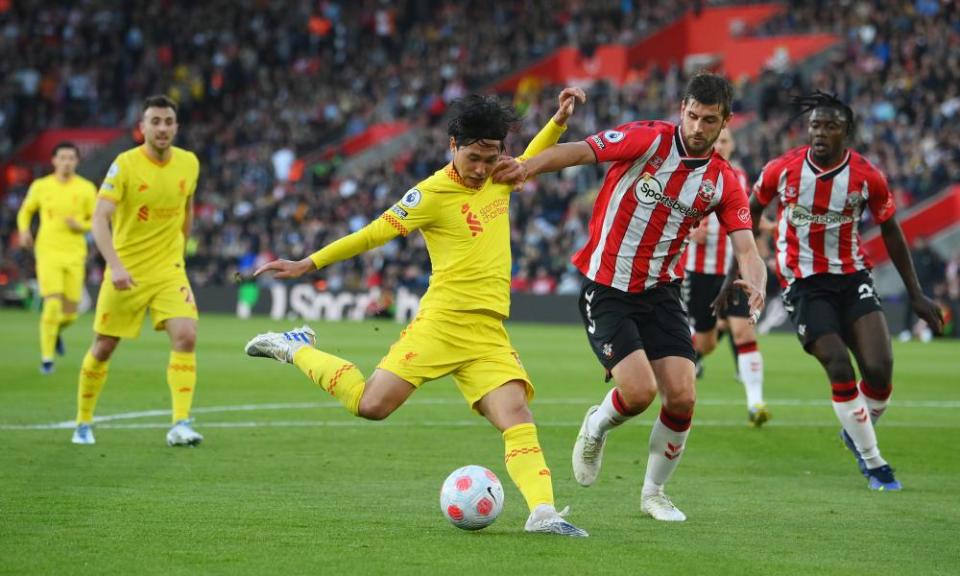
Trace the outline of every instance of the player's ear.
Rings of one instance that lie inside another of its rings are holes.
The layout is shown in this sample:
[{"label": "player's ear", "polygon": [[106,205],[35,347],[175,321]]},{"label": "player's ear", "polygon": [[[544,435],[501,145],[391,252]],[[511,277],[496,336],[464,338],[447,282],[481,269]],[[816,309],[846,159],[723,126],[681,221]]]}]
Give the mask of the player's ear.
[{"label": "player's ear", "polygon": [[455,137],[451,136],[449,138],[449,145],[451,153],[455,153],[457,148],[456,141]]}]

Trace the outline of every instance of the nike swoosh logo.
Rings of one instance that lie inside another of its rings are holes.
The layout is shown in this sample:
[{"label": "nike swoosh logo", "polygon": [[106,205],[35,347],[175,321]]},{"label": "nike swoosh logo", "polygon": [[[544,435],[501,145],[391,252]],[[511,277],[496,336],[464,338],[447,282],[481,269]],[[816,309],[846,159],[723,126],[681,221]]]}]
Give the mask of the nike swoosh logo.
[{"label": "nike swoosh logo", "polygon": [[594,291],[589,291],[591,292],[586,292],[584,296],[587,302],[591,304],[595,293]]},{"label": "nike swoosh logo", "polygon": [[493,492],[492,487],[488,486],[487,489],[487,491],[489,495],[493,500],[495,503],[497,500],[497,499]]}]

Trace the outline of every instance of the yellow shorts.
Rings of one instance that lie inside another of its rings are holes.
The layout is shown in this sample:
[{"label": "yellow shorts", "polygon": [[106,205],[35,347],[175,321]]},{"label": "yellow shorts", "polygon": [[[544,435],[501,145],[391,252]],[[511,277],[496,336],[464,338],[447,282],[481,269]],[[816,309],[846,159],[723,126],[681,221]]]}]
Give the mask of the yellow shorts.
[{"label": "yellow shorts", "polygon": [[85,261],[81,259],[70,260],[55,258],[46,258],[38,257],[36,264],[36,273],[41,296],[45,297],[56,294],[62,294],[64,299],[79,303],[82,293],[85,272]]},{"label": "yellow shorts", "polygon": [[401,334],[400,339],[394,343],[377,367],[394,373],[418,388],[425,382],[451,374],[468,404],[476,411],[476,405],[485,395],[512,380],[525,382],[528,403],[534,397],[534,389],[517,353],[513,348],[501,319],[482,313],[433,310],[420,313]]},{"label": "yellow shorts", "polygon": [[196,320],[199,314],[190,284],[184,272],[154,279],[134,277],[137,285],[127,291],[119,291],[114,288],[107,270],[102,282],[97,303],[94,326],[94,331],[99,334],[123,338],[135,338],[139,336],[145,314],[148,308],[155,330],[164,330],[166,320],[173,318],[188,318]]}]

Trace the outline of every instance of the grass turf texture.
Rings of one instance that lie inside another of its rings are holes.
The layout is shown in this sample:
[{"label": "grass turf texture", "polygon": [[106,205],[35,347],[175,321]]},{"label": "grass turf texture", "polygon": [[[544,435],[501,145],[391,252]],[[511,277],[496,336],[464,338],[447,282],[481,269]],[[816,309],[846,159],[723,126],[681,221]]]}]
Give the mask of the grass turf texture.
[{"label": "grass turf texture", "polygon": [[[767,368],[766,394],[775,419],[761,431],[747,428],[742,387],[732,379],[733,365],[725,342],[706,362],[706,376],[698,382],[699,402],[686,454],[667,491],[690,519],[682,524],[658,523],[638,512],[649,429],[657,407],[610,435],[600,481],[589,490],[577,486],[570,470],[570,451],[586,406],[598,402],[606,390],[579,326],[509,325],[509,331],[539,392],[533,408],[553,476],[558,505],[572,504],[572,520],[592,534],[581,540],[522,533],[527,509],[504,469],[500,434],[466,408],[450,379],[429,383],[385,423],[353,419],[291,366],[243,356],[243,343],[259,330],[286,328],[291,324],[204,315],[199,340],[196,426],[207,438],[198,449],[168,449],[163,443],[170,416],[154,415],[104,422],[96,428],[97,446],[71,446],[69,429],[20,429],[16,427],[69,421],[74,415],[76,373],[91,336],[89,314],[66,333],[68,352],[51,377],[38,375],[37,314],[0,311],[0,434],[0,574],[444,574],[531,573],[762,574],[957,574],[960,570],[958,502],[960,389],[956,371],[960,343],[895,344],[895,402],[879,426],[880,446],[905,486],[903,493],[869,493],[851,455],[841,445],[823,372],[789,334],[760,338]],[[140,340],[121,343],[98,407],[98,417],[168,408],[166,336],[146,329]],[[439,487],[449,471],[471,462],[492,468],[505,483],[506,507],[498,522],[477,534],[450,527],[438,509]],[[368,374],[402,328],[392,323],[316,323],[322,347],[354,361]],[[255,409],[223,411],[220,407],[258,405]]]}]

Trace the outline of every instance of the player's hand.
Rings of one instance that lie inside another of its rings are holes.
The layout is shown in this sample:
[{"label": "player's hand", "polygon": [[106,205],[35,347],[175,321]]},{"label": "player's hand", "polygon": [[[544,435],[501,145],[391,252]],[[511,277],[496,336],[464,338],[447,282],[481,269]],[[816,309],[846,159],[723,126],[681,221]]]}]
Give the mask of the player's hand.
[{"label": "player's hand", "polygon": [[266,272],[273,272],[274,278],[281,279],[295,279],[317,268],[309,258],[306,258],[298,261],[293,261],[280,259],[269,262],[263,265],[254,272],[254,277],[257,277]]},{"label": "player's hand", "polygon": [[71,216],[64,219],[66,224],[72,231],[77,232],[82,232],[83,228],[76,219]]},{"label": "player's hand", "polygon": [[20,240],[21,246],[25,249],[29,250],[33,248],[34,244],[34,238],[30,232],[25,232],[20,235]]},{"label": "player's hand", "polygon": [[733,289],[734,287],[733,282],[725,281],[722,285],[716,296],[710,305],[714,315],[719,317],[723,315],[727,308],[731,299],[737,297]]},{"label": "player's hand", "polygon": [[762,314],[765,304],[765,286],[755,286],[746,280],[741,278],[732,283],[743,290],[747,295],[750,312],[750,316],[749,320],[750,324],[756,324]]},{"label": "player's hand", "polygon": [[586,95],[582,89],[574,87],[568,87],[563,89],[558,97],[558,109],[552,119],[559,125],[563,126],[573,113],[575,109],[576,102],[586,103]]},{"label": "player's hand", "polygon": [[700,224],[695,228],[690,231],[689,237],[690,241],[698,244],[703,243],[706,241],[708,233],[708,228],[706,220],[701,220]]},{"label": "player's hand", "polygon": [[526,180],[528,176],[528,172],[524,163],[519,161],[514,158],[503,155],[494,168],[491,173],[491,177],[494,183],[503,184],[505,183],[517,187],[523,184]]},{"label": "player's hand", "polygon": [[112,268],[111,273],[111,280],[116,290],[121,291],[125,291],[130,289],[137,285],[137,284],[127,270],[123,266]]},{"label": "player's hand", "polygon": [[943,333],[944,323],[943,312],[939,305],[926,296],[922,294],[911,300],[911,307],[918,317],[924,320],[933,332],[935,334],[940,335]]}]

